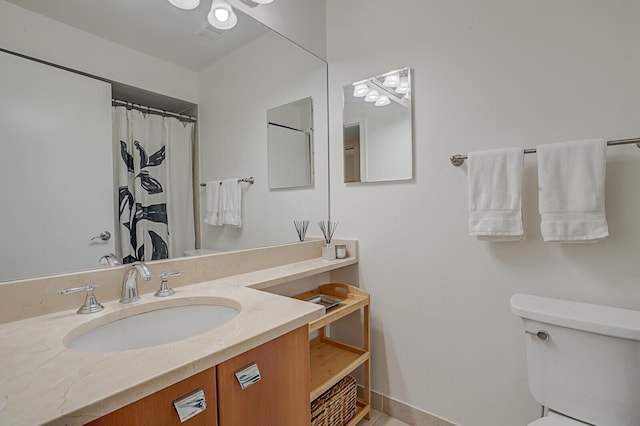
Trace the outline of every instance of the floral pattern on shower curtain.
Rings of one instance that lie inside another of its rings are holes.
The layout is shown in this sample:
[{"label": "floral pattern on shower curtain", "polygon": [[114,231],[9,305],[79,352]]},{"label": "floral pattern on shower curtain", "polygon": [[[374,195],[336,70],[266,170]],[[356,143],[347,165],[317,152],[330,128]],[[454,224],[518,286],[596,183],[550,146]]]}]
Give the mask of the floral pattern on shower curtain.
[{"label": "floral pattern on shower curtain", "polygon": [[113,108],[114,144],[114,154],[118,192],[117,197],[119,228],[119,246],[123,263],[130,263],[138,260],[145,261],[181,256],[184,250],[195,248],[194,218],[193,213],[192,156],[193,124],[180,122],[176,119],[149,114],[119,106]]}]

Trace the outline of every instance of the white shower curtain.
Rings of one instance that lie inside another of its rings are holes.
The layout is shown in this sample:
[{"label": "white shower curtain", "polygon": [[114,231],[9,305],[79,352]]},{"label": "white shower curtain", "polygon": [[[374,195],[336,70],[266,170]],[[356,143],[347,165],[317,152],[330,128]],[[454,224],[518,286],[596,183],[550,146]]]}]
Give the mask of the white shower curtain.
[{"label": "white shower curtain", "polygon": [[184,251],[195,247],[192,170],[193,123],[184,123],[175,118],[165,117],[153,114],[144,114],[137,110],[119,106],[113,108],[114,160],[116,164],[117,205],[119,205],[119,245],[124,264],[138,260],[145,261],[183,256]]}]

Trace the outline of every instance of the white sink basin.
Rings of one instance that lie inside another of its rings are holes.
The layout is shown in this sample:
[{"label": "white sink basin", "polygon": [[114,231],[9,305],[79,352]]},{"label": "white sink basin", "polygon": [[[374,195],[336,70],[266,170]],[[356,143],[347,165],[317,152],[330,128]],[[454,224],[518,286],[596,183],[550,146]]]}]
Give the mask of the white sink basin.
[{"label": "white sink basin", "polygon": [[[109,319],[116,316],[120,317],[123,313],[115,312],[110,316],[105,316],[89,322],[74,330],[66,336],[64,344],[72,350],[88,352],[110,352],[144,348],[170,343],[189,338],[208,331],[220,326],[234,318],[239,312],[239,306],[228,299],[226,304],[195,304],[166,307],[152,307],[149,311],[149,305],[133,308],[130,315],[120,319]],[[137,312],[140,308],[147,309],[147,312]]]}]

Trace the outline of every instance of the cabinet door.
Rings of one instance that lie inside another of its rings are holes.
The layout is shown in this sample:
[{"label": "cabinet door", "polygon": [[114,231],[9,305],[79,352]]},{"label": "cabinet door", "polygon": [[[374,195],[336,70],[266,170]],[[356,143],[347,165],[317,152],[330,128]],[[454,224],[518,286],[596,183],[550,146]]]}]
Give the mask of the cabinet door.
[{"label": "cabinet door", "polygon": [[[310,424],[310,383],[309,374],[310,368],[308,334],[308,328],[306,325],[223,363],[217,365],[218,389],[218,413],[220,426],[302,426]],[[234,373],[255,362],[260,372],[261,379],[245,389],[241,389]]]},{"label": "cabinet door", "polygon": [[[213,367],[117,410],[89,423],[90,426],[170,426],[176,425],[193,426],[217,426],[216,395],[216,378],[215,367]],[[172,402],[200,388],[204,391],[207,403],[206,410],[181,423],[174,406]]]}]

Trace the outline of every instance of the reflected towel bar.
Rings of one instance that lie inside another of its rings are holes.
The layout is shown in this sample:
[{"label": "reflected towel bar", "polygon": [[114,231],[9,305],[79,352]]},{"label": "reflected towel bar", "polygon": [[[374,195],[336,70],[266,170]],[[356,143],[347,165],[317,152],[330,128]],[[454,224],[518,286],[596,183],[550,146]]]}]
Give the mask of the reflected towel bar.
[{"label": "reflected towel bar", "polygon": [[[630,139],[618,140],[608,141],[606,146],[626,145],[635,143],[640,149],[640,138],[634,138]],[[463,164],[464,160],[468,158],[468,155],[463,155],[457,154],[450,157],[451,164],[457,167]],[[525,149],[524,152],[526,154],[536,153],[536,148],[531,148],[529,149]]]},{"label": "reflected towel bar", "polygon": [[[248,178],[242,178],[238,179],[238,182],[246,182],[250,184],[253,184],[254,182],[254,177],[250,177]],[[201,188],[202,187],[206,187],[206,183],[200,183]]]}]

